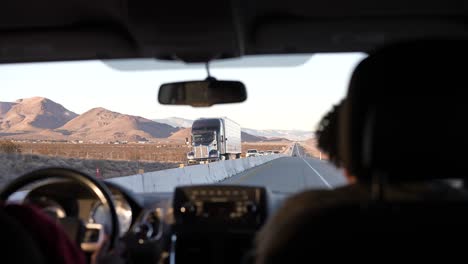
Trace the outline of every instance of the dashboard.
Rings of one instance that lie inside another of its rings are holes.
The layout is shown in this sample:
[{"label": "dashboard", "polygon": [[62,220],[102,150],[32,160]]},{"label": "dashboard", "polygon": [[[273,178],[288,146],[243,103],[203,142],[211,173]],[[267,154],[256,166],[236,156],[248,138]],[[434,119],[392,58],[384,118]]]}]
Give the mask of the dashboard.
[{"label": "dashboard", "polygon": [[[265,221],[272,210],[278,206],[279,199],[262,187],[223,185],[205,185],[176,187],[173,193],[143,194],[136,194],[122,186],[109,182],[105,182],[112,195],[119,224],[119,239],[128,252],[129,263],[155,263],[163,257],[168,263],[174,260],[178,263],[240,263],[242,258],[249,250],[255,234]],[[24,198],[23,202],[35,205],[54,218],[63,223],[68,219],[79,219],[85,228],[83,232],[74,232],[72,239],[79,241],[97,242],[99,235],[98,231],[93,231],[94,226],[102,226],[107,233],[111,221],[104,205],[85,188],[67,181],[56,181],[44,184],[29,191]],[[88,245],[91,250],[96,248]]]}]

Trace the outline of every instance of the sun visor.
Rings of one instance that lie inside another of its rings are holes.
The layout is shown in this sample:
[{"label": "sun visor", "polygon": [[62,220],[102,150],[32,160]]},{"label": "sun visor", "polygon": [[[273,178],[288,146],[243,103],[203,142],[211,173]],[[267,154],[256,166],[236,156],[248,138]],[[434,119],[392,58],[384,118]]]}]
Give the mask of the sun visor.
[{"label": "sun visor", "polygon": [[204,1],[186,1],[182,3],[177,1],[164,1],[138,0],[128,2],[129,18],[129,24],[136,39],[141,44],[140,48],[145,57],[152,57],[160,59],[180,60],[187,62],[202,62],[219,58],[237,57],[242,54],[241,20],[230,1],[218,1],[214,0]]}]

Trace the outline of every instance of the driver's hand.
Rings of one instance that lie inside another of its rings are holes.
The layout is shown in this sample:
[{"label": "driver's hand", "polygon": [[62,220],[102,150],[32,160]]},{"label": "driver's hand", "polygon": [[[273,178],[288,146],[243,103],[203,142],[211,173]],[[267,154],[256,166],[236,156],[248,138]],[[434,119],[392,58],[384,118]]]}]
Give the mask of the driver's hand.
[{"label": "driver's hand", "polygon": [[109,238],[106,236],[99,247],[99,249],[92,254],[91,259],[91,264],[108,264],[106,263],[112,264],[110,263],[117,264],[121,264],[125,263],[125,260],[123,256],[124,251],[124,247],[123,243],[118,243],[112,251],[109,251]]}]

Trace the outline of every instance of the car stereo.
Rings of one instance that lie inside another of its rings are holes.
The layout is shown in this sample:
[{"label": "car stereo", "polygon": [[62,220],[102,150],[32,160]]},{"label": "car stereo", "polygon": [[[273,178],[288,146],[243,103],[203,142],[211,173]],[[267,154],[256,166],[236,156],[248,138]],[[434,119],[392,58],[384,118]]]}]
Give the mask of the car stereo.
[{"label": "car stereo", "polygon": [[205,232],[225,230],[239,231],[256,229],[263,224],[266,217],[267,200],[265,188],[259,187],[252,187],[224,185],[203,185],[197,186],[178,187],[175,191],[173,204],[176,231],[201,231]]}]

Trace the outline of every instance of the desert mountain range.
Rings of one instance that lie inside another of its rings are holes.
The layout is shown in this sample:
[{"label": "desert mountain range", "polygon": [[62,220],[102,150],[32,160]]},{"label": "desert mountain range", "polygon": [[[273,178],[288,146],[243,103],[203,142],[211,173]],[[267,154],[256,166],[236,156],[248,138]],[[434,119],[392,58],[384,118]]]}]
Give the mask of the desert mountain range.
[{"label": "desert mountain range", "polygon": [[151,120],[136,116],[122,114],[102,108],[94,108],[80,115],[70,111],[61,105],[49,99],[41,97],[32,97],[34,98],[20,99],[13,103],[7,102],[0,102],[0,136],[16,139],[61,140],[104,141],[136,141],[143,140],[145,141],[157,138],[166,138],[170,136],[179,129],[173,127],[166,124],[158,123]]},{"label": "desert mountain range", "polygon": [[1,132],[12,133],[27,131],[39,131],[43,129],[56,129],[78,116],[77,114],[66,109],[61,105],[54,102],[46,98],[38,97],[31,97],[33,98],[20,99],[15,102],[0,102],[0,128]]}]

